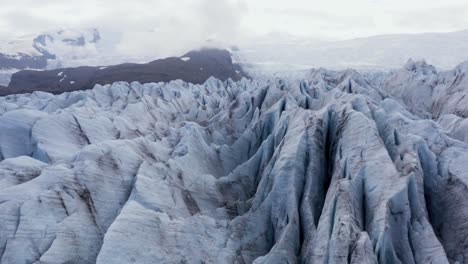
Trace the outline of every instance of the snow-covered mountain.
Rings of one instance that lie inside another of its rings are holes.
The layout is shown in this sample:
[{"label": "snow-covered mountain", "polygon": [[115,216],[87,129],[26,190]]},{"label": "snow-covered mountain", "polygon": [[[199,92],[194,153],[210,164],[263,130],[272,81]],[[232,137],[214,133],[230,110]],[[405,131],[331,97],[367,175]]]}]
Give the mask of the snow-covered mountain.
[{"label": "snow-covered mountain", "polygon": [[[86,58],[97,54],[97,45],[101,39],[100,34],[97,29],[81,30],[70,30],[60,30],[56,32],[50,32],[37,35],[24,36],[18,39],[3,41],[0,42],[0,52],[2,60],[0,65],[1,69],[15,68],[18,69],[24,68],[41,69],[45,68],[54,61],[58,65],[69,60],[77,60],[81,58]],[[43,59],[52,61],[46,63]],[[36,64],[32,63],[36,60]],[[55,66],[51,64],[49,67]]]},{"label": "snow-covered mountain", "polygon": [[9,76],[16,71],[26,69],[46,69],[62,67],[66,65],[75,63],[76,60],[78,64],[80,60],[97,56],[99,54],[97,45],[100,40],[100,34],[96,29],[82,30],[70,30],[62,30],[35,35],[24,36],[13,40],[4,40],[0,41],[0,84],[8,84]]},{"label": "snow-covered mountain", "polygon": [[118,82],[88,90],[54,95],[42,92],[0,97],[0,258],[3,263],[334,263],[465,263],[468,258],[467,221],[468,213],[468,152],[467,131],[461,123],[466,122],[468,85],[466,63],[443,73],[424,62],[409,61],[402,69],[386,73],[373,72],[362,74],[354,70],[333,71],[318,69],[308,72],[305,79],[288,79],[221,81],[211,78],[203,84],[195,85],[179,81],[143,84]]}]

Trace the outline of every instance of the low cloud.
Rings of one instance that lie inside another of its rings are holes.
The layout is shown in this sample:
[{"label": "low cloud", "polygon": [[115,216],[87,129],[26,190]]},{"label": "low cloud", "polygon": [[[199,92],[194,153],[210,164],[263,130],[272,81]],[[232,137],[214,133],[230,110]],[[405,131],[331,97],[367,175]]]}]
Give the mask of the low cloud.
[{"label": "low cloud", "polygon": [[41,1],[42,5],[38,5],[39,1],[25,0],[19,0],[16,2],[8,5],[0,10],[0,37],[5,38],[28,34],[37,34],[44,31],[55,30],[65,28],[98,28],[104,37],[118,42],[111,49],[123,56],[142,56],[161,57],[180,54],[191,49],[206,46],[227,46],[237,42],[241,37],[243,31],[240,28],[242,18],[248,7],[243,0],[180,0],[176,1],[168,0],[144,0],[118,3],[110,0],[102,0],[98,2],[94,0],[83,0],[76,2],[49,0]]},{"label": "low cloud", "polygon": [[65,28],[98,28],[107,44],[106,51],[127,57],[162,57],[181,54],[191,49],[206,46],[224,47],[249,41],[259,36],[273,32],[284,32],[290,35],[300,35],[304,37],[323,39],[346,39],[381,34],[431,32],[429,31],[452,31],[468,28],[468,5],[465,0],[447,0],[442,2],[437,0],[358,0],[354,1],[332,0],[313,3],[309,0],[251,0],[140,0],[136,1],[98,0],[65,1],[61,0],[14,0],[2,5],[0,12],[0,41],[26,34],[37,34],[41,32]]},{"label": "low cloud", "polygon": [[395,15],[393,16],[396,27],[404,27],[408,30],[419,31],[447,31],[468,29],[468,5],[453,5],[455,6],[450,6],[434,8],[426,8],[422,7],[417,9],[395,12]]},{"label": "low cloud", "polygon": [[[149,51],[153,51],[162,57],[170,55],[179,54],[188,50],[205,46],[212,46],[225,47],[237,42],[242,36],[242,31],[240,27],[243,14],[245,13],[246,6],[242,1],[217,0],[187,1],[183,5],[178,1],[178,6],[168,7],[175,12],[162,13],[150,19],[136,22],[137,29],[124,32],[120,43],[117,48],[120,53],[127,54],[144,55]],[[144,27],[151,25],[151,30],[144,30],[150,27]]]}]

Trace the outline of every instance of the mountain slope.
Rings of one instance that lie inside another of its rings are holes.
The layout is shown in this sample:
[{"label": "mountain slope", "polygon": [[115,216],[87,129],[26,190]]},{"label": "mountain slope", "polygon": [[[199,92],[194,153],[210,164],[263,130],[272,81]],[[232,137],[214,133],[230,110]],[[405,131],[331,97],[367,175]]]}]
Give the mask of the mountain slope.
[{"label": "mountain slope", "polygon": [[154,82],[166,82],[178,79],[197,84],[205,82],[211,76],[223,80],[230,78],[234,80],[239,80],[246,76],[239,65],[232,63],[231,55],[227,50],[209,49],[203,49],[196,51],[192,51],[179,58],[175,57],[153,61],[145,64],[124,64],[105,67],[87,67],[69,68],[46,71],[33,71],[27,70],[18,72],[13,74],[8,89],[0,90],[0,95],[23,93],[28,93],[36,91],[41,91],[55,93],[61,93],[66,91],[70,91],[90,89],[97,84],[109,84],[118,81],[125,81],[129,82],[136,81],[143,83]]},{"label": "mountain slope", "polygon": [[410,113],[403,102],[378,85],[377,78],[366,77],[353,70],[337,72],[320,69],[311,73],[307,80],[230,81],[222,82],[213,78],[199,85],[176,81],[168,83],[118,83],[57,95],[40,92],[0,97],[0,248],[2,263],[27,263],[36,261],[49,263],[303,263],[464,263],[468,257],[466,218],[468,214],[468,145],[454,138],[434,120]]}]

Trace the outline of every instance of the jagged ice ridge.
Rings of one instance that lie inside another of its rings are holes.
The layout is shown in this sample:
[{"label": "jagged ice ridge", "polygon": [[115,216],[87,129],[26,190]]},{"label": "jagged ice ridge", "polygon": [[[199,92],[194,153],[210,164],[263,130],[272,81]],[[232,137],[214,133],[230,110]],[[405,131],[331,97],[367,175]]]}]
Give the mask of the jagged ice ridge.
[{"label": "jagged ice ridge", "polygon": [[432,78],[437,79],[437,90],[448,90],[460,75],[440,74],[424,70],[430,66],[409,62],[402,71],[379,76],[373,74],[366,76],[353,71],[332,72],[321,69],[313,71],[306,80],[230,81],[222,82],[211,78],[203,86],[180,82],[140,84],[116,83],[88,90],[54,95],[40,92],[0,97],[0,263],[360,263],[465,263],[468,258],[467,222],[468,208],[468,145],[448,127],[455,119],[465,119],[458,108],[435,107],[442,96],[419,96],[427,103],[410,105],[411,84],[425,80],[422,87]]}]

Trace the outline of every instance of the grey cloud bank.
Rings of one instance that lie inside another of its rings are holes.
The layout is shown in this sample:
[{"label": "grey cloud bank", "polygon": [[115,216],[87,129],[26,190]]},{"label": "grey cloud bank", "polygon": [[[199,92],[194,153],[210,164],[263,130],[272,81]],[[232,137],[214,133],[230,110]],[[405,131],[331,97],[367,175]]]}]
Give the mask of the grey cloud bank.
[{"label": "grey cloud bank", "polygon": [[206,0],[185,0],[171,1],[165,0],[147,1],[101,1],[85,0],[77,2],[49,0],[42,1],[21,0],[2,4],[0,12],[0,38],[5,40],[22,35],[31,34],[63,28],[97,28],[109,38],[121,40],[116,49],[123,54],[140,55],[148,49],[158,50],[160,57],[183,52],[196,46],[207,45],[207,41],[211,41],[211,45],[226,45],[248,41],[253,37],[275,32],[286,32],[290,34],[322,39],[346,39],[380,34],[432,32],[437,31],[454,31],[468,28],[468,17],[464,15],[468,9],[468,3],[460,0],[438,1],[388,1],[384,0],[376,1],[362,0],[354,1],[332,0],[325,3],[299,0],[284,1]]}]

